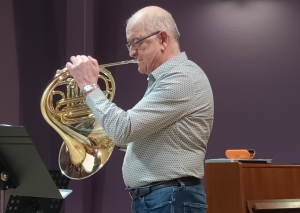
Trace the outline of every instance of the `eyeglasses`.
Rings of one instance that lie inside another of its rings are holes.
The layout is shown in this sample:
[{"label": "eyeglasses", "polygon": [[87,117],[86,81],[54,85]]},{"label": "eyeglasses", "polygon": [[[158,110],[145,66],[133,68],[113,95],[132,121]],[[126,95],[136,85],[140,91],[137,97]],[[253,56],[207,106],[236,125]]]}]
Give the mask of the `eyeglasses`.
[{"label": "eyeglasses", "polygon": [[151,37],[158,34],[159,33],[161,32],[159,31],[156,32],[148,36],[133,42],[134,43],[127,43],[126,46],[129,51],[131,46],[133,50],[136,50],[139,46],[141,43],[142,42],[150,37]]}]

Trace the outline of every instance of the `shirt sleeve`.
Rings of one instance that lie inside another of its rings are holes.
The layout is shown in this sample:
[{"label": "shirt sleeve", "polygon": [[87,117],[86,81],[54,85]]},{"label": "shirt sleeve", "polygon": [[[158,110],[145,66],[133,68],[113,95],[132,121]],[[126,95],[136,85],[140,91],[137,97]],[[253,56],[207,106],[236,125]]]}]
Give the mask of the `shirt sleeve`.
[{"label": "shirt sleeve", "polygon": [[189,112],[193,105],[192,102],[193,85],[186,75],[172,71],[172,73],[165,74],[162,78],[158,79],[153,86],[149,88],[146,94],[132,109],[125,111],[118,107],[106,98],[102,91],[98,90],[91,93],[87,96],[87,104],[91,109],[96,119],[116,145],[122,146],[140,139],[156,132],[174,123]]}]

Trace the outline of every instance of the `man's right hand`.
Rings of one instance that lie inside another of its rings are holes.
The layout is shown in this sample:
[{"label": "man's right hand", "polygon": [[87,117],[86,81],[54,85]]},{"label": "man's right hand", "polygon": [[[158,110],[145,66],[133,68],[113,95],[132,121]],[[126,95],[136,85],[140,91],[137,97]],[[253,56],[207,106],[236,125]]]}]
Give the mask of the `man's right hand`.
[{"label": "man's right hand", "polygon": [[81,90],[86,84],[97,84],[98,80],[98,76],[100,71],[99,66],[97,60],[93,58],[90,56],[80,55],[76,55],[78,56],[72,56],[70,59],[71,62],[66,63],[66,68],[69,70],[75,81],[78,85]]}]

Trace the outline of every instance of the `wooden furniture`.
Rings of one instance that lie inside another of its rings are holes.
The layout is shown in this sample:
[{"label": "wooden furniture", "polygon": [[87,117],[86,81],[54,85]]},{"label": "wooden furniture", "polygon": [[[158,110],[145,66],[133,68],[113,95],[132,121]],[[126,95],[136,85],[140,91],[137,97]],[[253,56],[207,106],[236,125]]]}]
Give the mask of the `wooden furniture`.
[{"label": "wooden furniture", "polygon": [[300,199],[300,165],[276,165],[270,164],[230,162],[231,163],[205,163],[205,188],[207,196],[208,209],[207,213],[248,213],[247,206],[247,201],[256,200],[295,199]]}]

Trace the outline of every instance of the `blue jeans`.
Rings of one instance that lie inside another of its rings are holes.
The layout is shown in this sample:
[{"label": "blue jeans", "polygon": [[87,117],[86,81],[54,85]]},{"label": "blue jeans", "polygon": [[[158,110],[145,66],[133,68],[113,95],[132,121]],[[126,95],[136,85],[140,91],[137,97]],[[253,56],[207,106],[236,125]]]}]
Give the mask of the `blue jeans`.
[{"label": "blue jeans", "polygon": [[153,192],[141,198],[138,198],[132,201],[131,207],[132,209],[132,213],[206,213],[207,206],[206,201],[206,195],[203,188],[203,185],[185,186],[182,182],[180,187],[175,186],[167,187],[153,191]]}]

